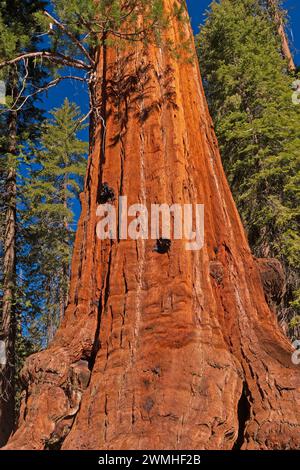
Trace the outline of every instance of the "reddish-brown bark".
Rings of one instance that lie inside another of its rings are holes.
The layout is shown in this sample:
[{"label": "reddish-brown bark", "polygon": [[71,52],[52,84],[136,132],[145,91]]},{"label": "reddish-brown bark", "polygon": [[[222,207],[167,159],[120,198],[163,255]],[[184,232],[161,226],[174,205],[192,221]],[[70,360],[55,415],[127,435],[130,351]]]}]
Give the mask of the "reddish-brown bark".
[{"label": "reddish-brown bark", "polygon": [[[168,32],[176,44],[180,41],[179,27],[183,28],[192,45],[193,61],[177,60],[162,49],[150,45],[146,51],[138,47],[117,55],[109,49],[106,64],[99,64],[99,77],[105,72],[102,102],[106,117],[106,140],[104,153],[100,126],[96,129],[94,146],[90,155],[73,260],[69,305],[63,323],[49,349],[29,358],[23,373],[27,386],[18,429],[6,448],[119,449],[246,449],[297,448],[300,441],[300,370],[291,361],[292,347],[277,325],[275,316],[266,303],[258,268],[252,256],[223,171],[217,144],[202,87],[190,29],[173,18]],[[184,241],[172,241],[170,252],[163,255],[153,251],[154,240],[99,241],[96,236],[97,193],[100,182],[107,181],[117,194],[128,195],[128,203],[205,203],[205,243],[202,251],[185,251]],[[174,2],[166,0],[168,9]]]}]

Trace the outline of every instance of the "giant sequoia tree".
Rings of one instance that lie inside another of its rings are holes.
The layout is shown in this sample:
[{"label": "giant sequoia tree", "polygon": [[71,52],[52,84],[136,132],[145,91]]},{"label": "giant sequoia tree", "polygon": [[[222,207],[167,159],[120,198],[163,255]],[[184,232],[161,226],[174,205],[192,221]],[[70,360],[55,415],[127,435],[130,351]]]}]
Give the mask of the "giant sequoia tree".
[{"label": "giant sequoia tree", "polygon": [[[133,20],[115,28],[108,22],[99,42],[94,42],[89,60],[93,67],[91,99],[92,113],[90,151],[84,191],[81,197],[82,211],[77,232],[73,259],[69,303],[63,323],[48,349],[29,358],[22,374],[26,387],[18,429],[8,444],[8,448],[61,449],[202,448],[292,448],[298,445],[300,434],[300,378],[298,369],[291,361],[292,348],[278,327],[274,315],[266,305],[257,266],[252,256],[222,168],[218,147],[204,96],[190,27],[178,0],[163,0],[165,15],[169,15],[167,29],[161,32],[162,38],[137,37],[137,33],[149,29],[143,25],[143,13],[152,19],[156,11],[145,11],[156,2],[108,2],[121,5]],[[139,202],[149,205],[153,202],[203,203],[205,207],[205,243],[202,251],[185,251],[185,240],[173,240],[169,251],[163,254],[153,250],[153,240],[99,240],[96,235],[97,207],[101,185],[107,181],[116,195],[128,195],[128,204]],[[99,20],[99,15],[93,19],[82,18],[91,29]],[[119,9],[114,12],[114,19],[127,15]],[[175,50],[178,43],[183,45],[179,58]],[[73,11],[71,17],[74,21],[79,10]]]}]

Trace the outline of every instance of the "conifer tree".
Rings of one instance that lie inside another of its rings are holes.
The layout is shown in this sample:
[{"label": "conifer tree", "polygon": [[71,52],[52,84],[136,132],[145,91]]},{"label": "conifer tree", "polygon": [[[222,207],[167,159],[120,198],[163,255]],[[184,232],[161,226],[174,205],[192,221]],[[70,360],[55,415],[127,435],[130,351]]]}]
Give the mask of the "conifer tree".
[{"label": "conifer tree", "polygon": [[287,275],[287,291],[280,314],[293,322],[289,325],[296,326],[299,306],[299,259],[300,254],[299,217],[300,107],[292,103],[292,84],[295,78],[289,74],[289,57],[283,57],[281,39],[274,24],[274,18],[270,13],[268,2],[260,2],[256,0],[223,0],[219,3],[213,2],[205,23],[197,39],[198,52],[209,104],[221,149],[223,161],[235,199],[246,226],[250,243],[256,255],[260,257],[277,257],[283,262]]},{"label": "conifer tree", "polygon": [[77,138],[77,132],[81,130],[83,126],[78,124],[78,120],[81,115],[78,107],[66,99],[61,108],[53,110],[50,117],[43,126],[39,142],[32,150],[36,154],[31,158],[27,177],[22,188],[23,198],[23,203],[20,215],[22,226],[23,255],[20,264],[25,281],[23,287],[23,295],[25,299],[23,306],[23,321],[29,334],[36,346],[43,347],[51,340],[64,314],[68,293],[70,261],[74,236],[74,211],[78,211],[78,195],[82,188],[86,165],[86,159],[87,143]]}]

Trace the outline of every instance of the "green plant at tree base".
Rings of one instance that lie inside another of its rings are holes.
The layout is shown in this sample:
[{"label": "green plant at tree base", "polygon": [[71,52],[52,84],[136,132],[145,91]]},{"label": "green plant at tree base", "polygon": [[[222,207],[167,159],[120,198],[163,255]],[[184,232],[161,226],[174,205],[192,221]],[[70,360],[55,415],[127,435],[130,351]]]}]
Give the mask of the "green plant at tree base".
[{"label": "green plant at tree base", "polygon": [[290,322],[290,326],[291,328],[295,328],[299,326],[300,324],[300,315],[297,315],[293,317]]},{"label": "green plant at tree base", "polygon": [[300,140],[300,106],[295,106],[292,101],[292,84],[296,77],[288,73],[287,64],[281,53],[280,39],[273,18],[268,9],[268,3],[255,0],[222,0],[212,4],[200,33],[196,38],[199,59],[207,96],[221,150],[222,159],[237,205],[246,227],[250,244],[256,256],[263,257],[276,257],[283,262],[287,276],[287,292],[279,315],[289,320],[297,313],[300,303],[299,278],[300,244],[299,226]]}]

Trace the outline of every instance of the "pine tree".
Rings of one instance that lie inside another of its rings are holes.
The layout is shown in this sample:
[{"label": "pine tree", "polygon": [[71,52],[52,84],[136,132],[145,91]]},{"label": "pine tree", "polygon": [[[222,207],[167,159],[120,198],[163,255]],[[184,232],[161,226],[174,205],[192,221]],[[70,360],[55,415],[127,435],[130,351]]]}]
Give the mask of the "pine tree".
[{"label": "pine tree", "polygon": [[214,121],[224,164],[236,202],[247,228],[250,243],[256,255],[262,257],[277,257],[282,261],[286,269],[288,286],[281,314],[290,319],[296,316],[299,305],[299,257],[300,253],[299,220],[300,110],[292,101],[292,84],[295,78],[288,73],[288,61],[282,54],[281,39],[274,24],[274,20],[266,3],[253,0],[235,1],[223,0],[219,3],[213,2],[205,23],[197,39],[198,52],[211,113]]},{"label": "pine tree", "polygon": [[68,293],[70,260],[74,238],[74,211],[78,202],[78,195],[82,188],[86,165],[86,158],[87,144],[77,138],[77,132],[81,130],[83,126],[77,124],[81,114],[77,106],[71,103],[66,99],[62,107],[51,112],[51,117],[43,125],[40,139],[37,145],[32,149],[35,154],[31,159],[27,177],[22,188],[23,202],[20,212],[20,218],[22,222],[23,250],[20,266],[24,277],[23,294],[25,301],[23,308],[23,322],[29,335],[33,337],[33,342],[41,347],[45,347],[52,338],[64,315]]},{"label": "pine tree", "polygon": [[[40,119],[41,113],[34,106],[34,101],[31,97],[25,100],[25,78],[28,91],[32,86],[33,78],[37,87],[42,79],[41,67],[35,68],[25,60],[7,68],[1,72],[0,79],[6,82],[6,93],[5,106],[1,106],[0,123],[1,130],[0,141],[1,156],[0,169],[3,186],[1,193],[1,304],[0,327],[0,339],[5,346],[6,358],[6,363],[0,366],[0,444],[6,441],[13,428],[15,419],[15,400],[16,338],[18,326],[18,321],[16,312],[17,296],[16,256],[17,218],[16,212],[17,200],[17,170],[19,162],[20,147],[29,134],[34,138],[33,125]],[[37,27],[35,13],[46,4],[41,1],[17,1],[2,1],[0,13],[0,61],[5,60],[13,54],[19,54],[28,48],[35,49],[36,45],[36,39],[33,35]],[[24,105],[23,109],[20,113],[19,105],[21,100]]]}]

